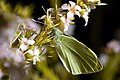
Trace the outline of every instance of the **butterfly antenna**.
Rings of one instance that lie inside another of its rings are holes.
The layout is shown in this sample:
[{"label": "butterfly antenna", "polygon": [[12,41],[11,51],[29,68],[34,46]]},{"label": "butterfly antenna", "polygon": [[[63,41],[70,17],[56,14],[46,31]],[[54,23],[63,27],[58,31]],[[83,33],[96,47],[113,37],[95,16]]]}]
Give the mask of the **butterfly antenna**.
[{"label": "butterfly antenna", "polygon": [[43,6],[42,7],[44,12],[47,14],[47,12]]}]

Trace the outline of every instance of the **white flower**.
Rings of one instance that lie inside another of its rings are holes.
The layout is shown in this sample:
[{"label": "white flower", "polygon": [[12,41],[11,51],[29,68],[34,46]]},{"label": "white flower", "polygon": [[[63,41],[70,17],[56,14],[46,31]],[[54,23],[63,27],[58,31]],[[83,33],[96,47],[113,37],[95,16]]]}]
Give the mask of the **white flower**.
[{"label": "white flower", "polygon": [[88,12],[86,10],[83,15],[82,13],[82,19],[83,17],[85,21],[85,25],[84,25],[85,27],[88,23],[88,19],[89,17],[88,16]]},{"label": "white flower", "polygon": [[68,28],[70,25],[70,20],[66,18],[64,17],[66,16],[63,16],[59,19],[63,22],[64,26],[64,32],[68,30]]},{"label": "white flower", "polygon": [[23,52],[24,51],[28,49],[28,45],[32,45],[36,42],[33,40],[29,40],[26,38],[21,38],[22,45],[21,43],[20,48]]},{"label": "white flower", "polygon": [[27,52],[31,55],[33,56],[33,64],[36,65],[36,61],[39,61],[40,63],[39,55],[40,53],[39,48],[38,50],[35,46],[34,50],[28,50]]},{"label": "white flower", "polygon": [[82,10],[80,6],[76,5],[77,4],[71,1],[69,1],[70,5],[66,4],[63,4],[61,8],[64,10],[68,10],[67,17],[69,19],[74,18],[74,15],[78,15],[80,18],[80,12],[78,12]]}]

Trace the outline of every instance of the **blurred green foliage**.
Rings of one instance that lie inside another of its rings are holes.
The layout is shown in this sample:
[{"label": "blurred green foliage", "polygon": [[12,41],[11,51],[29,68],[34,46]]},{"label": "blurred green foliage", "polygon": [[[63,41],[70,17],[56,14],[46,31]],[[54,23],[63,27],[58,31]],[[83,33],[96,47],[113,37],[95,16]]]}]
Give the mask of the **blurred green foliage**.
[{"label": "blurred green foliage", "polygon": [[3,0],[1,0],[0,3],[0,9],[4,11],[4,12],[11,13],[15,14],[24,18],[28,18],[31,17],[32,13],[33,13],[34,5],[35,4],[32,4],[25,6],[22,5],[18,2],[14,8],[10,3],[7,3]]}]

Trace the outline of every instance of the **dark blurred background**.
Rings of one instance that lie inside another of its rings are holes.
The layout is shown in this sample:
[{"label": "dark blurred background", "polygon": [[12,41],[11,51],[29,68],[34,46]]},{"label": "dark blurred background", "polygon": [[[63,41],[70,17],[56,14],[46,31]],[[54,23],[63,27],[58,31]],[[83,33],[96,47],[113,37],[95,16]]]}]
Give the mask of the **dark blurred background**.
[{"label": "dark blurred background", "polygon": [[[76,23],[76,27],[74,33],[73,37],[74,36],[77,39],[85,44],[89,47],[98,55],[100,54],[102,47],[104,47],[106,44],[108,42],[114,38],[118,39],[119,41],[119,35],[117,31],[119,31],[120,29],[119,19],[120,19],[119,7],[119,3],[118,0],[101,0],[102,3],[107,3],[107,5],[105,6],[97,6],[97,7],[94,11],[93,9],[89,15],[89,21],[87,26],[84,26],[85,22],[84,19],[80,18],[80,19],[76,16],[74,17],[76,17],[75,21]],[[24,5],[34,4],[34,10],[32,16],[32,18],[36,19],[41,16],[45,14],[45,13],[42,8],[41,6],[44,6],[45,10],[46,9],[51,7],[50,2],[50,0],[6,0],[9,2],[13,5],[13,8],[17,2],[21,3],[24,7]],[[81,80],[86,80],[90,79],[93,75],[97,75],[95,74],[87,74],[83,75],[80,75]],[[60,0],[63,2],[60,4],[66,3],[70,2],[68,1],[70,0]],[[72,0],[70,1],[74,1],[76,0]]]}]

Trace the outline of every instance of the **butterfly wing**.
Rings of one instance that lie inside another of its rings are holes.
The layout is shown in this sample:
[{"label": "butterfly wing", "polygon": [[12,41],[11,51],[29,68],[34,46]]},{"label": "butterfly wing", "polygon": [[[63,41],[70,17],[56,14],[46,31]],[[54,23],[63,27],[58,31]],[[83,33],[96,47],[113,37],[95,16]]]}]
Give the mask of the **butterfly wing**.
[{"label": "butterfly wing", "polygon": [[75,75],[80,74],[84,74],[97,72],[101,70],[102,70],[103,67],[95,53],[89,48],[85,45],[77,40],[75,38],[63,35],[61,35],[57,38],[59,39],[55,42],[56,44],[56,50],[59,57],[67,71]]}]

